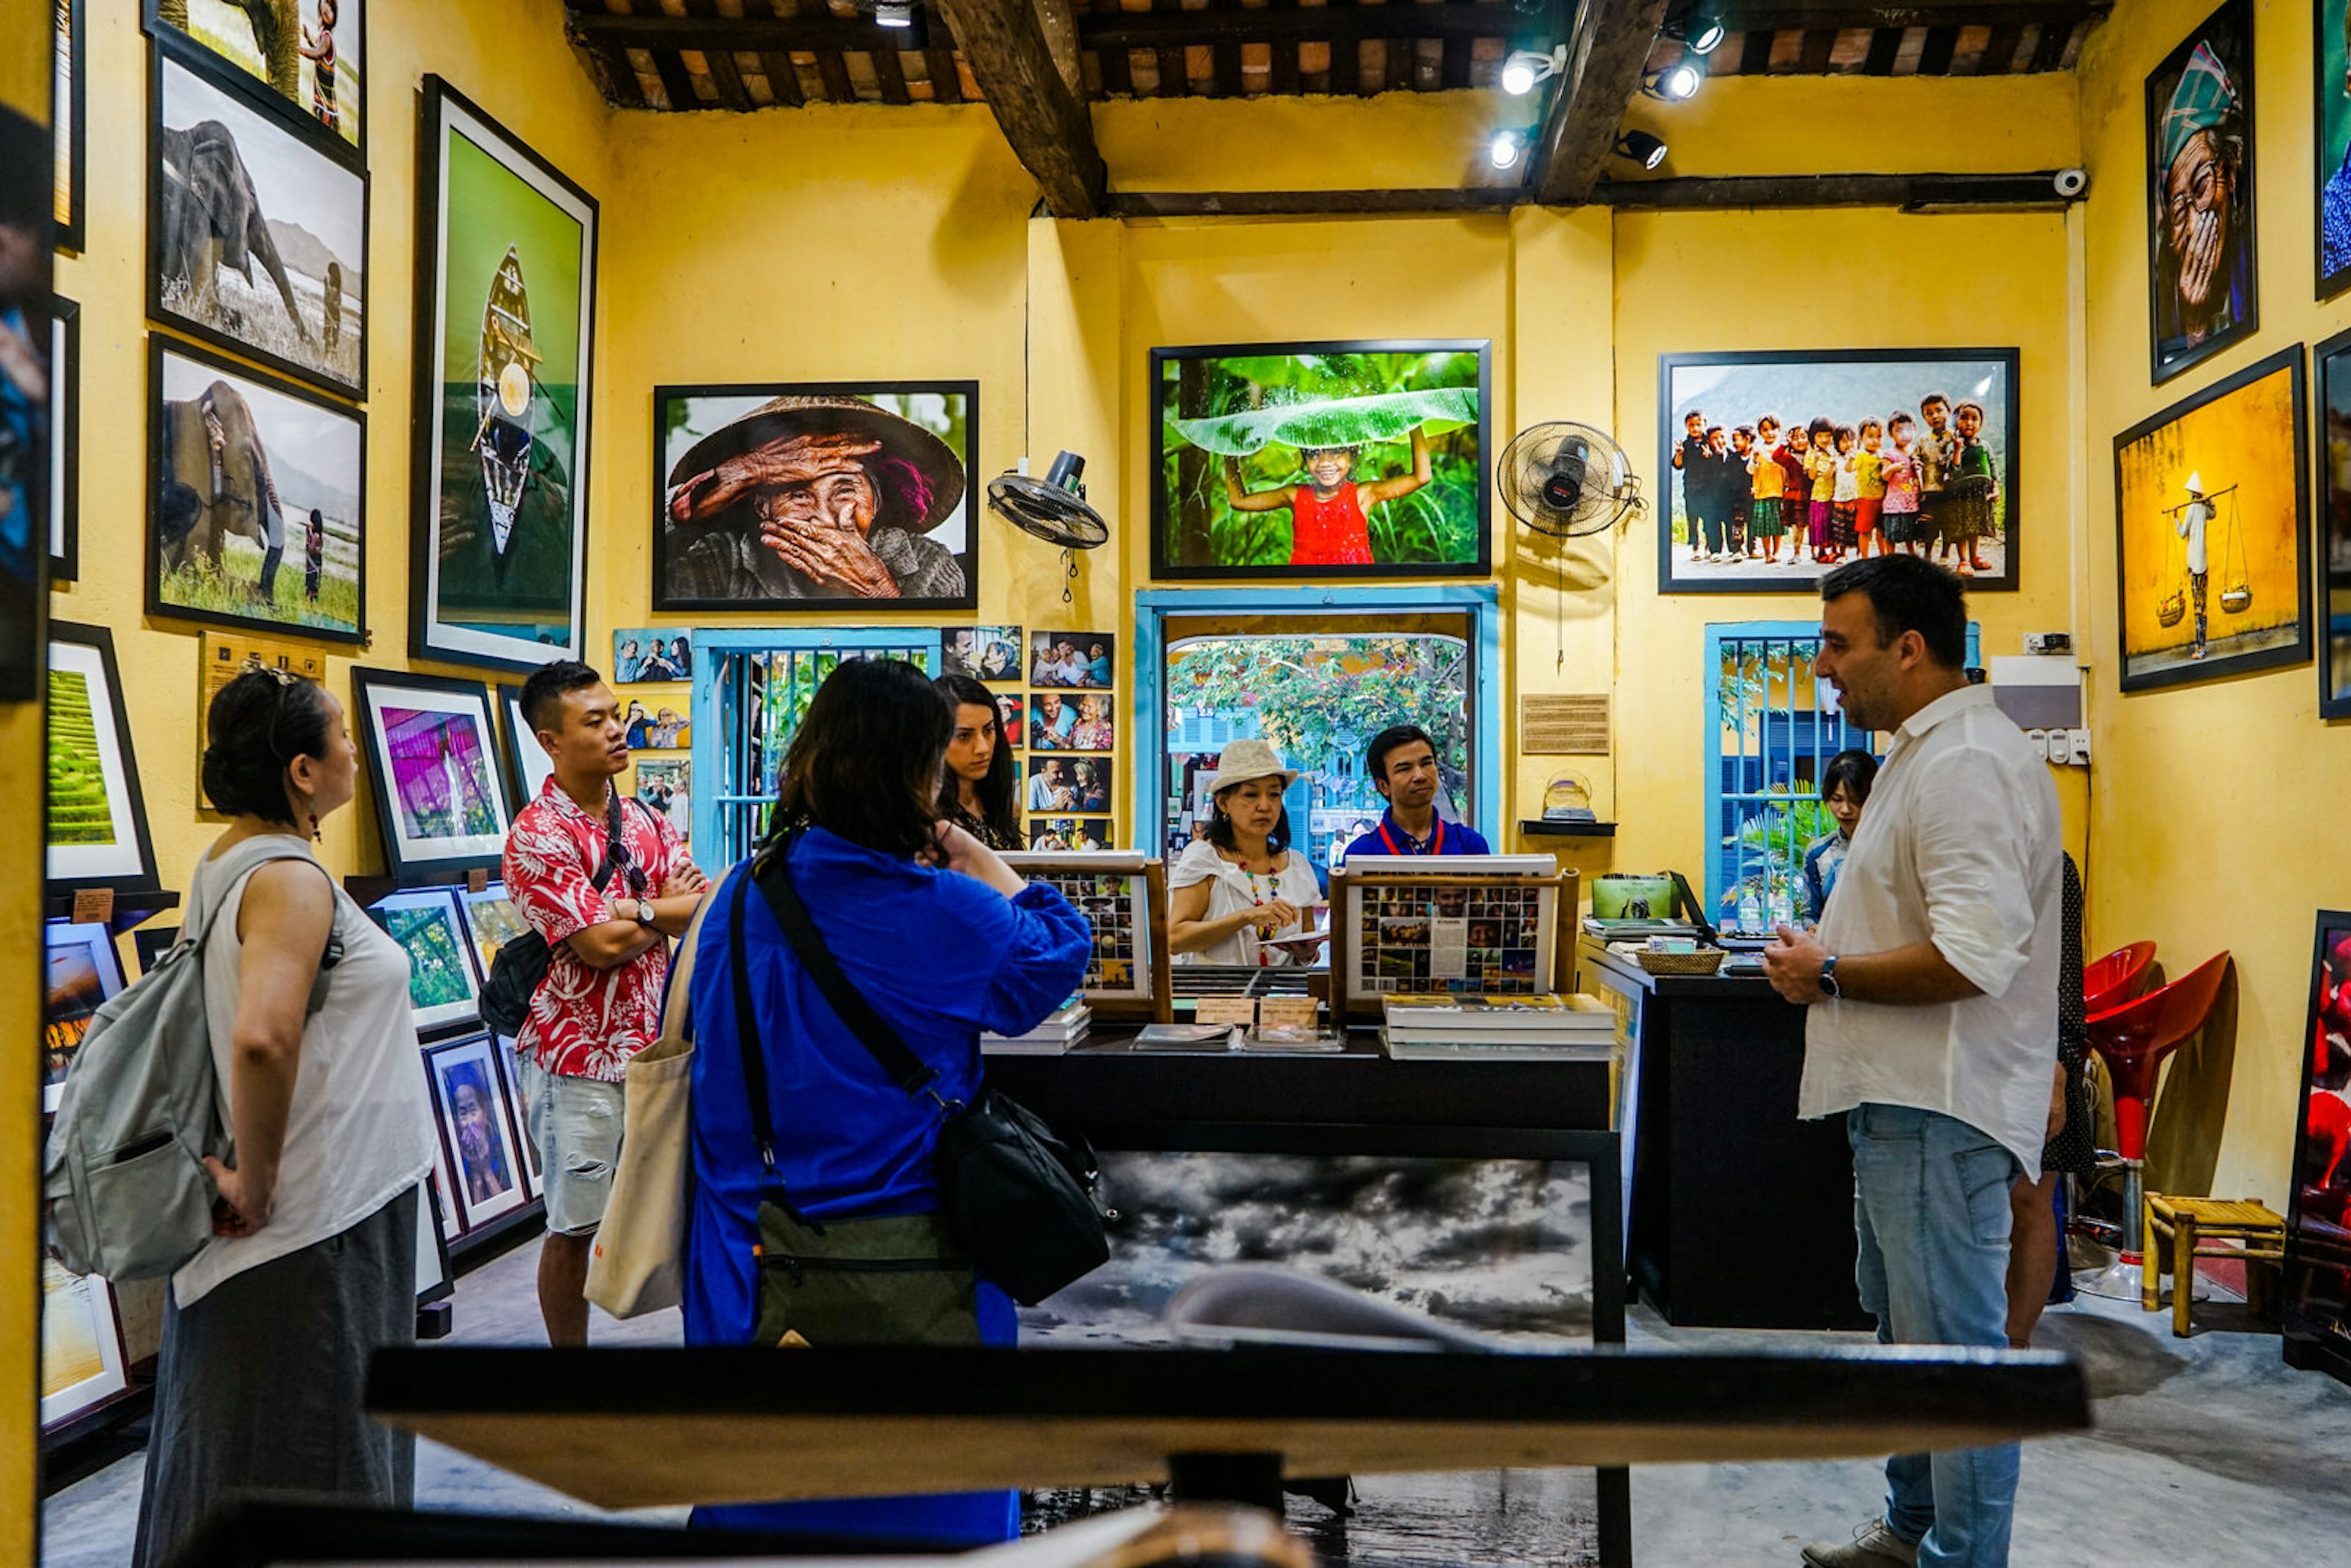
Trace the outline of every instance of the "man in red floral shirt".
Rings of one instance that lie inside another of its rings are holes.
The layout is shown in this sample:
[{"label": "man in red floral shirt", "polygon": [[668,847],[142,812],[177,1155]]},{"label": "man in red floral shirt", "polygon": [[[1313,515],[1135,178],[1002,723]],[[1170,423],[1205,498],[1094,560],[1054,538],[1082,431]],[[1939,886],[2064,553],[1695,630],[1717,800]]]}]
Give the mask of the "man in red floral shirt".
[{"label": "man in red floral shirt", "polygon": [[618,795],[613,779],[630,765],[624,717],[618,700],[595,669],[568,659],[543,665],[525,682],[518,706],[554,766],[539,794],[518,813],[506,841],[503,873],[513,906],[549,944],[551,959],[517,1042],[527,1121],[545,1176],[547,1230],[537,1279],[541,1311],[551,1345],[581,1345],[587,1342],[586,1278],[595,1230],[601,1223],[622,1136],[622,1081],[628,1061],[657,1036],[670,939],[684,933],[709,885],[664,817]]}]

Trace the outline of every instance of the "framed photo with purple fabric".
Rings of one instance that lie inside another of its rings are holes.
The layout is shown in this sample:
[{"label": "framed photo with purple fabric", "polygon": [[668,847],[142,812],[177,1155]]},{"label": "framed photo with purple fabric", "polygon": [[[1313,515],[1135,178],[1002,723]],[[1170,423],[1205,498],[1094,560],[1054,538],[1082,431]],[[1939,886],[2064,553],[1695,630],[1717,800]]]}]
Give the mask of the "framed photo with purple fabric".
[{"label": "framed photo with purple fabric", "polygon": [[387,866],[400,883],[455,880],[451,874],[478,869],[495,872],[500,864],[510,814],[501,770],[495,760],[489,691],[484,682],[355,666],[351,673],[355,716],[382,832]]}]

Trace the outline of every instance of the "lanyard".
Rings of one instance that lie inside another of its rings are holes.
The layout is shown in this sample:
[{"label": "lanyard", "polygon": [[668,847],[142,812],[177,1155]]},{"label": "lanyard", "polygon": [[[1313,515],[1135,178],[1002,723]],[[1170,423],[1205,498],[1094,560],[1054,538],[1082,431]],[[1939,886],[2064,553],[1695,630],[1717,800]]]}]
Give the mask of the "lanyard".
[{"label": "lanyard", "polygon": [[[1405,835],[1405,848],[1399,849],[1395,840],[1389,833],[1387,822],[1384,819],[1375,830],[1390,854],[1405,855],[1424,852],[1411,847],[1416,841]],[[1436,821],[1429,848],[1426,852],[1431,855],[1443,854],[1444,821],[1440,816]]]}]

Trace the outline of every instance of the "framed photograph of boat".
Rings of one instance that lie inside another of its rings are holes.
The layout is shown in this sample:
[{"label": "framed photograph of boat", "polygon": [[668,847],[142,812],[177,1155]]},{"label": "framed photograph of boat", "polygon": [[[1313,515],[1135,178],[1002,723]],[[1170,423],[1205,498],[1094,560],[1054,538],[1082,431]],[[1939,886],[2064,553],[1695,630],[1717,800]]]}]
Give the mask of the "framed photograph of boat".
[{"label": "framed photograph of boat", "polygon": [[598,202],[436,76],[425,76],[420,145],[411,654],[488,668],[527,670],[559,657],[585,658],[584,576]]},{"label": "framed photograph of boat", "polygon": [[2294,344],[2193,394],[2115,437],[2121,689],[2125,694],[2304,663],[2312,654],[2311,584],[2308,568],[2308,470],[2302,345]]},{"label": "framed photograph of boat", "polygon": [[655,470],[664,476],[654,523],[654,610],[706,610],[974,609],[977,591],[977,532],[969,479],[978,461],[977,382],[661,386],[654,388]]},{"label": "framed photograph of boat", "polygon": [[498,869],[510,817],[499,772],[493,760],[494,737],[487,688],[482,682],[355,666],[351,673],[354,700],[353,722],[368,768],[384,842],[387,867],[402,885],[447,873]]},{"label": "framed photograph of boat", "polygon": [[40,1311],[40,1418],[43,1433],[53,1432],[128,1392],[129,1382],[123,1334],[111,1285],[101,1277],[75,1275],[52,1258],[42,1259],[42,1296]]},{"label": "framed photograph of boat", "polygon": [[84,63],[86,0],[51,0],[55,23],[53,125],[55,243],[58,249],[78,254],[84,245],[83,222],[86,188],[85,173],[87,96]]},{"label": "framed photograph of boat", "polygon": [[48,525],[49,574],[52,581],[76,580],[78,570],[78,504],[80,324],[78,304],[59,295],[53,298],[51,307],[48,402]]},{"label": "framed photograph of boat", "polygon": [[149,315],[184,331],[353,400],[366,396],[367,175],[293,131],[272,113],[258,85],[174,38],[159,37],[152,51],[147,264]]},{"label": "framed photograph of boat", "polygon": [[151,333],[147,612],[154,615],[352,644],[365,642],[365,414],[288,380],[266,375],[161,333]]},{"label": "framed photograph of boat", "polygon": [[144,28],[155,37],[194,46],[208,59],[249,82],[274,115],[355,168],[362,162],[364,105],[363,33],[368,0],[142,0]]},{"label": "framed photograph of boat", "polygon": [[48,695],[46,877],[50,892],[105,887],[120,892],[150,891],[160,885],[110,632],[106,627],[52,621],[48,628],[47,682]]}]

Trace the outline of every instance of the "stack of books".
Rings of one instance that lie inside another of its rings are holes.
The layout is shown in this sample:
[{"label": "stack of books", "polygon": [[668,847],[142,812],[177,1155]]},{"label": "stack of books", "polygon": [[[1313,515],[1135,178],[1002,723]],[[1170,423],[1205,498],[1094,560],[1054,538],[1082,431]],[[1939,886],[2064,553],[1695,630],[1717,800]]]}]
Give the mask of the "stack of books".
[{"label": "stack of books", "polygon": [[983,1031],[980,1044],[984,1054],[1063,1054],[1084,1041],[1090,1032],[1092,1010],[1081,996],[1070,998],[1053,1014],[1028,1032],[1013,1038]]},{"label": "stack of books", "polygon": [[1398,1060],[1607,1060],[1615,1049],[1617,1018],[1610,1006],[1587,994],[1530,997],[1473,996],[1437,999],[1387,999],[1381,1039],[1389,1057]]}]

